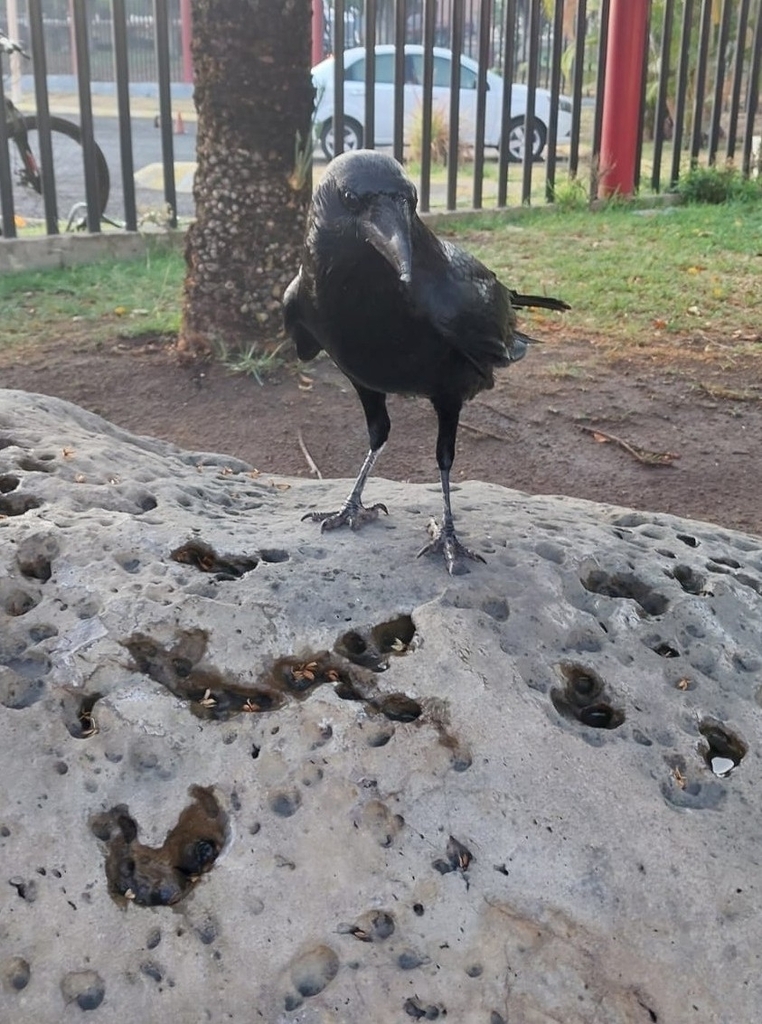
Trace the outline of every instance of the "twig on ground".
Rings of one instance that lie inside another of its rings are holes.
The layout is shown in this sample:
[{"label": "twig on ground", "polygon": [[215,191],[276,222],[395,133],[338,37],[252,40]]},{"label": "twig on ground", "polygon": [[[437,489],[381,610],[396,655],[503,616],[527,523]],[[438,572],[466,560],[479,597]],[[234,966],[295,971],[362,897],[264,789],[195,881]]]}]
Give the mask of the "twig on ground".
[{"label": "twig on ground", "polygon": [[680,457],[678,453],[664,452],[655,452],[635,446],[612,434],[607,433],[594,427],[582,426],[582,430],[592,435],[597,442],[612,442],[618,445],[630,454],[639,462],[646,465],[661,467],[666,466],[672,466],[673,462]]},{"label": "twig on ground", "polygon": [[311,456],[304,442],[301,430],[299,430],[297,437],[300,448],[307,462],[311,474],[322,480],[323,478],[321,472]]},{"label": "twig on ground", "polygon": [[462,421],[460,423],[460,428],[482,436],[500,441],[504,443],[509,443],[510,439],[506,436],[497,434],[469,424]]}]

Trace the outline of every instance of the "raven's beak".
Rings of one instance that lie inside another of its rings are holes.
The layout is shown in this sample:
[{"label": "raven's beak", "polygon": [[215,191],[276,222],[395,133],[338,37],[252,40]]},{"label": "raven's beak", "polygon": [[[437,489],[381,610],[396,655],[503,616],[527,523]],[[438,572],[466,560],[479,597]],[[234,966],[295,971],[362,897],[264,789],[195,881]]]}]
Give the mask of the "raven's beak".
[{"label": "raven's beak", "polygon": [[411,282],[412,272],[411,215],[408,205],[400,198],[382,195],[375,198],[370,206],[361,217],[362,230],[365,234],[365,240],[393,267],[402,283],[407,284]]}]

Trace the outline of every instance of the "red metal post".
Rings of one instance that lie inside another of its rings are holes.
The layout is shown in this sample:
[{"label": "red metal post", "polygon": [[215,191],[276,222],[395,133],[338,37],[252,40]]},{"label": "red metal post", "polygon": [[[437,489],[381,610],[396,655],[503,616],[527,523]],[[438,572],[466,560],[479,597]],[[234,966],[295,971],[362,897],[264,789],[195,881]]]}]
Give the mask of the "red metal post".
[{"label": "red metal post", "polygon": [[312,65],[314,66],[323,60],[324,13],[323,0],[313,0],[312,7]]},{"label": "red metal post", "polygon": [[643,56],[648,26],[648,0],[611,0],[604,95],[600,163],[601,174],[598,193],[602,199],[614,193],[629,196],[634,191],[635,167],[642,90]]},{"label": "red metal post", "polygon": [[183,73],[183,81],[187,83],[193,82],[193,68],[191,52],[192,21],[191,4],[191,0],[180,0],[181,42]]}]

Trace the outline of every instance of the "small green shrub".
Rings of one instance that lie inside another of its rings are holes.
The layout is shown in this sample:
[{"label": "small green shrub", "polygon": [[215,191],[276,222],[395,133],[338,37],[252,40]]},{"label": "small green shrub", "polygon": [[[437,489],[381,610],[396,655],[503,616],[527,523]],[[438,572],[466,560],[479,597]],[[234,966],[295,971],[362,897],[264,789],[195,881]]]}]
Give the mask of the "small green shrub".
[{"label": "small green shrub", "polygon": [[588,208],[590,204],[590,198],[588,189],[582,181],[574,176],[565,181],[554,185],[553,200],[555,208],[562,212],[582,211]]},{"label": "small green shrub", "polygon": [[751,202],[762,199],[762,180],[745,179],[732,164],[721,167],[694,166],[678,181],[676,190],[685,203],[721,204],[731,202]]}]

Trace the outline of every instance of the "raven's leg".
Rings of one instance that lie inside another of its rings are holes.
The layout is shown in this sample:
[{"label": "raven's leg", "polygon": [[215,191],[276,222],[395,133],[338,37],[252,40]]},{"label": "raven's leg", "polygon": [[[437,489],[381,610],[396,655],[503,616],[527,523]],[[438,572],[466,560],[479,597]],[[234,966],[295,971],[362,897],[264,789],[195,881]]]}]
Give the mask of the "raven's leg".
[{"label": "raven's leg", "polygon": [[480,555],[465,547],[456,536],[451,508],[450,493],[450,472],[454,459],[456,438],[461,406],[460,401],[443,402],[434,400],[433,404],[438,418],[437,459],[440,474],[443,497],[443,520],[441,526],[435,523],[432,541],[421,549],[418,556],[431,553],[443,553],[449,574],[461,574],[468,571],[464,563],[465,558],[481,561],[485,561]]},{"label": "raven's leg", "polygon": [[351,529],[358,529],[366,523],[377,519],[380,510],[388,514],[385,504],[377,503],[367,508],[362,505],[361,498],[366,481],[389,436],[390,422],[386,407],[386,396],[381,393],[368,390],[353,382],[364,409],[370,444],[370,448],[350,493],[341,509],[335,512],[311,512],[301,518],[322,523],[321,530],[334,529],[347,524]]}]

